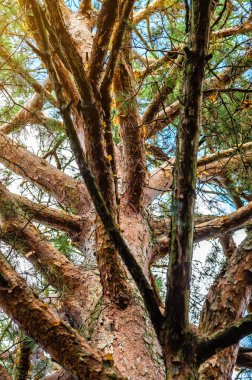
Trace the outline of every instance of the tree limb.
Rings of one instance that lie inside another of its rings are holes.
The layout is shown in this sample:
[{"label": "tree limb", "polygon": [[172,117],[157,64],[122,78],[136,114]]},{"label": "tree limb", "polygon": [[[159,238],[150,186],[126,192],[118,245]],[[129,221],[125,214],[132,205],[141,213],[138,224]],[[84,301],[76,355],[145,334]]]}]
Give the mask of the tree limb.
[{"label": "tree limb", "polygon": [[28,151],[20,145],[16,143],[8,137],[2,133],[0,133],[0,161],[7,167],[19,175],[38,185],[55,197],[59,203],[62,203],[70,207],[71,209],[80,213],[86,213],[90,208],[90,201],[84,185],[60,171],[45,160]]},{"label": "tree limb", "polygon": [[154,1],[148,4],[145,8],[138,11],[139,12],[134,13],[133,22],[134,25],[138,23],[151,15],[152,13],[165,9],[165,1],[163,0],[154,0]]},{"label": "tree limb", "polygon": [[26,211],[27,215],[30,219],[50,226],[56,229],[70,233],[80,233],[83,228],[83,224],[85,221],[85,217],[67,213],[54,208],[48,207],[45,205],[36,203],[31,201],[27,198],[12,193],[13,200],[19,205],[22,210]]},{"label": "tree limb", "polygon": [[103,378],[108,380],[112,377],[115,379],[124,379],[113,366],[112,362],[106,362],[98,351],[94,350],[78,333],[53,313],[49,307],[37,298],[37,297],[27,285],[24,280],[20,278],[5,260],[2,254],[0,256],[0,304],[4,311],[22,327],[24,331],[45,349],[51,356],[55,360],[64,368],[81,379],[97,380]]},{"label": "tree limb", "polygon": [[137,209],[142,206],[142,202],[143,190],[146,178],[146,162],[145,155],[144,132],[143,128],[139,126],[140,122],[140,117],[138,107],[134,95],[134,89],[132,81],[132,75],[131,58],[126,52],[120,55],[120,60],[117,65],[114,78],[113,85],[116,100],[116,104],[119,112],[118,116],[119,118],[120,132],[123,145],[123,154],[125,163],[124,168],[125,178],[124,176],[125,186],[125,190],[124,199],[126,203]]},{"label": "tree limb", "polygon": [[209,358],[213,355],[218,351],[239,342],[239,340],[252,333],[252,314],[249,315],[229,325],[223,329],[206,338],[201,340],[198,347],[198,357],[199,363],[201,363]]},{"label": "tree limb", "polygon": [[[40,121],[40,117],[38,115],[38,111],[41,111],[42,108],[46,99],[45,95],[40,93],[36,92],[29,102],[24,106],[23,106],[19,112],[17,112],[9,122],[5,122],[0,128],[0,132],[7,134],[11,133],[15,131],[23,128],[32,121],[36,122]],[[50,92],[52,85],[49,79],[47,78],[42,85],[46,90]]]},{"label": "tree limb", "polygon": [[[222,171],[229,165],[239,165],[241,153],[244,161],[248,161],[251,159],[252,143],[248,142],[232,148],[201,157],[197,161],[197,177],[202,181],[210,180],[218,176],[221,176]],[[154,170],[151,174],[144,190],[145,198],[144,202],[146,206],[151,204],[156,197],[166,191],[170,190],[173,183],[173,175],[174,159],[170,159],[170,160],[161,165],[158,169]]]},{"label": "tree limb", "polygon": [[164,335],[167,356],[166,360],[167,366],[171,364],[179,354],[182,362],[184,353],[179,347],[186,341],[186,336],[189,329],[189,298],[191,275],[191,266],[193,242],[193,231],[194,227],[193,214],[195,196],[196,176],[197,155],[201,124],[201,114],[204,74],[208,49],[211,7],[211,1],[199,2],[195,0],[191,2],[191,25],[188,50],[186,54],[182,95],[183,96],[180,121],[177,132],[177,146],[175,166],[173,194],[170,256],[167,274],[167,284],[166,313]]},{"label": "tree limb", "polygon": [[93,43],[91,52],[91,56],[89,64],[89,71],[88,75],[91,81],[96,85],[99,83],[103,69],[105,59],[108,52],[108,48],[110,41],[113,29],[118,15],[118,0],[105,0],[102,4],[102,6],[99,12],[97,23],[97,28]]},{"label": "tree limb", "polygon": [[[238,350],[238,345],[232,346],[233,344],[237,343],[239,339],[232,342],[228,337],[225,344],[221,344],[221,339],[225,340],[223,333],[228,331],[230,326],[238,321],[238,326],[250,302],[252,293],[251,281],[252,237],[251,233],[248,233],[246,238],[237,249],[236,248],[226,262],[226,266],[216,278],[208,293],[201,311],[198,333],[202,340],[203,344],[200,343],[198,354],[203,358],[199,361],[205,360],[200,369],[200,374],[204,377],[208,378],[215,377],[219,370],[221,364],[225,359],[225,366],[222,370],[223,377],[227,377],[231,374],[236,361]],[[209,349],[203,350],[203,345],[208,343],[213,337],[213,345],[210,344]],[[233,329],[234,337],[236,336],[236,328]],[[215,356],[210,358],[215,352]],[[218,344],[218,335],[220,339]],[[216,348],[219,343],[219,349]]]},{"label": "tree limb", "polygon": [[12,378],[7,371],[1,364],[0,367],[0,376],[1,380],[13,380]]},{"label": "tree limb", "polygon": [[15,199],[9,191],[0,183],[0,213],[4,223],[0,236],[1,239],[22,253],[27,260],[40,270],[51,285],[61,290],[73,289],[79,286],[81,277],[82,275],[81,270],[72,263],[61,253],[49,243],[40,236],[36,229],[22,213],[15,201]]},{"label": "tree limb", "polygon": [[240,346],[237,357],[236,364],[239,367],[244,367],[251,370],[252,368],[252,355],[251,350],[250,348],[250,352],[244,352]]},{"label": "tree limb", "polygon": [[5,48],[0,46],[0,55],[6,62],[6,63],[11,69],[22,77],[37,93],[43,95],[49,101],[57,108],[58,106],[57,101],[45,87],[36,81],[29,73],[25,68],[23,68],[19,62],[13,58]]},{"label": "tree limb", "polygon": [[[206,91],[213,88],[222,89],[231,83],[245,72],[251,67],[252,53],[252,49],[250,49],[242,58],[237,68],[237,64],[222,71],[222,73],[218,74],[218,78],[214,77],[209,80],[205,83]],[[178,116],[180,107],[180,103],[177,99],[176,101],[166,107],[164,111],[161,111],[158,115],[155,120],[148,124],[148,128],[146,136],[147,140],[149,138],[159,131],[160,131],[172,121]],[[213,93],[209,92],[204,93],[204,97],[210,96]]]}]

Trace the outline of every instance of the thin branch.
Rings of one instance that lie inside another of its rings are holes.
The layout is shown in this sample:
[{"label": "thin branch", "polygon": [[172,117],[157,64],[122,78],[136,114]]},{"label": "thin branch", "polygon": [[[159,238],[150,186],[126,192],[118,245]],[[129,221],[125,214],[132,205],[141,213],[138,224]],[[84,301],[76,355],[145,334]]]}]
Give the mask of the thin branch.
[{"label": "thin branch", "polygon": [[[40,117],[38,115],[38,111],[41,111],[45,101],[46,97],[44,93],[35,93],[29,102],[22,107],[20,111],[16,113],[10,121],[6,122],[0,127],[0,131],[3,133],[8,134],[21,129],[25,127],[29,123],[33,121],[35,123],[40,121]],[[42,85],[46,91],[50,92],[52,87],[51,81],[47,78]]]},{"label": "thin branch", "polygon": [[161,0],[154,0],[154,1],[148,4],[145,8],[138,11],[139,12],[134,13],[133,22],[134,25],[145,19],[151,15],[153,13],[162,10],[166,8],[165,3],[165,1]]},{"label": "thin branch", "polygon": [[[241,59],[239,63],[239,67],[237,67],[237,64],[222,71],[222,73],[218,74],[218,77],[213,77],[205,82],[204,87],[204,91],[212,90],[212,88],[219,89],[223,89],[244,73],[251,67],[252,53],[252,49],[250,49]],[[159,131],[160,131],[171,122],[178,116],[181,104],[179,100],[177,100],[166,107],[164,111],[161,111],[157,116],[155,120],[148,124],[146,139],[150,138],[152,136]],[[211,91],[204,93],[204,98],[213,95]]]},{"label": "thin branch", "polygon": [[6,64],[10,67],[11,67],[13,71],[19,74],[36,92],[45,96],[48,101],[50,101],[57,109],[58,105],[56,99],[52,96],[50,92],[47,91],[46,87],[45,87],[36,81],[29,73],[25,68],[23,68],[21,64],[15,59],[12,56],[5,48],[0,46],[0,57],[4,59]]}]

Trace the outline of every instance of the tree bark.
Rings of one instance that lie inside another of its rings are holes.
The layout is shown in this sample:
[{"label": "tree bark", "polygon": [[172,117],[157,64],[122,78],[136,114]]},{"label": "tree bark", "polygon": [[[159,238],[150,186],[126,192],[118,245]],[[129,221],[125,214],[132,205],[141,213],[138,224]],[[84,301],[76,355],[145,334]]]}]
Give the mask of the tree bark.
[{"label": "tree bark", "polygon": [[69,326],[63,322],[60,318],[53,314],[49,307],[37,298],[33,292],[27,287],[25,283],[6,262],[2,254],[0,257],[1,268],[0,273],[0,303],[5,312],[18,322],[22,328],[54,358],[58,362],[67,370],[81,379],[100,379],[108,380],[112,378],[119,379],[124,379],[113,366],[112,362],[103,358],[101,354],[90,347],[90,345],[74,330]]},{"label": "tree bark", "polygon": [[[252,285],[250,270],[250,265],[252,258],[251,244],[252,240],[250,233],[245,241],[236,249],[227,263],[227,267],[216,280],[210,290],[202,311],[200,320],[199,331],[202,335],[216,332],[222,328],[226,327],[228,323],[235,321],[242,317],[250,301],[252,293]],[[200,373],[200,379],[205,380],[218,379],[229,380],[237,358],[238,350],[238,345],[234,345],[222,351],[208,360],[201,366]]]}]

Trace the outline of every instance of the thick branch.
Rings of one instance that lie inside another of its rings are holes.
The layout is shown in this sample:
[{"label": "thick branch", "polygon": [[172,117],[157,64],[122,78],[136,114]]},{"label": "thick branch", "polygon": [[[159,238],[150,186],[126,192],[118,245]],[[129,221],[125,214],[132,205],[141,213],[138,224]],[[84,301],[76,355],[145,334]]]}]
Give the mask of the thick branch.
[{"label": "thick branch", "polygon": [[30,220],[34,220],[50,226],[56,229],[70,233],[78,233],[82,231],[85,218],[81,216],[76,215],[67,213],[54,208],[47,207],[46,205],[36,203],[29,200],[28,198],[13,194],[12,195],[14,201],[19,205],[22,210],[26,211],[27,215]]},{"label": "thick branch", "polygon": [[215,31],[212,32],[210,38],[213,39],[228,37],[230,36],[244,34],[249,33],[252,29],[252,23],[250,22],[240,25],[228,28],[226,28]]},{"label": "thick branch", "polygon": [[[113,248],[107,238],[103,240],[104,234],[103,228],[99,228],[98,235],[99,246],[97,252],[97,261],[99,266],[104,293],[121,308],[125,308],[128,304],[130,299],[130,289],[128,285],[126,272],[117,253]],[[54,84],[56,95],[60,105],[61,114],[71,141],[76,141],[78,145],[78,155],[76,155],[81,174],[83,175],[80,163],[85,163],[86,178],[84,175],[84,180],[88,179],[88,186],[92,180],[93,185],[92,190],[99,195],[100,199],[105,200],[100,193],[105,194],[106,206],[104,205],[108,213],[117,216],[115,205],[115,194],[111,186],[107,186],[106,180],[111,180],[109,172],[109,177],[100,170],[102,166],[96,167],[95,173],[98,177],[98,181],[99,189],[97,188],[90,170],[87,163],[80,140],[75,128],[69,109],[69,105],[67,105],[64,96],[61,83],[50,55],[47,55],[46,63]],[[43,47],[44,51],[50,51],[50,45],[45,31],[41,12],[35,1],[31,3],[39,32],[43,41]],[[92,145],[93,138],[102,141],[98,124],[98,131],[94,125],[98,135],[93,135],[88,142],[88,148],[93,149],[93,155],[95,146]],[[98,161],[94,159],[95,162],[90,161],[96,166]],[[103,157],[98,157],[102,162],[104,165]],[[89,189],[92,198],[93,193]],[[100,182],[103,178],[105,182]],[[97,150],[95,153],[97,159]],[[95,122],[95,119],[90,122]],[[81,156],[81,161],[78,160]],[[75,150],[76,145],[73,146]],[[99,239],[99,235],[102,240]]]},{"label": "thick branch", "polygon": [[108,48],[113,29],[115,24],[118,13],[118,0],[105,0],[102,4],[101,11],[100,9],[97,24],[97,30],[94,39],[91,52],[91,58],[89,64],[89,78],[93,83],[98,84],[101,78],[101,76],[105,59],[108,52]]},{"label": "thick branch", "polygon": [[[100,190],[110,209],[115,210],[116,203],[115,194],[114,180],[109,159],[107,159],[106,146],[104,138],[103,115],[98,94],[93,92],[92,86],[89,82],[84,68],[84,64],[82,58],[77,49],[72,38],[68,32],[64,20],[59,4],[57,0],[50,1],[46,0],[47,7],[49,12],[51,24],[54,25],[60,44],[68,60],[69,65],[77,86],[81,98],[80,105],[80,112],[82,113],[85,124],[85,140],[88,159],[89,159],[92,172],[96,179]],[[49,42],[45,40],[48,38],[44,33],[44,26],[38,24],[38,28],[44,45],[44,51],[50,50]],[[39,22],[39,17],[35,7],[39,7],[34,0],[30,0],[32,4],[34,14],[37,22]],[[52,76],[53,75],[50,66],[48,68]],[[45,43],[49,44],[45,49]],[[47,65],[49,65],[48,60],[47,56]]]},{"label": "thick branch", "polygon": [[97,380],[102,378],[108,380],[112,378],[119,379],[124,379],[116,369],[112,367],[111,362],[106,362],[102,357],[100,353],[91,348],[89,344],[74,330],[53,313],[48,306],[38,299],[34,293],[6,262],[1,254],[0,259],[1,266],[0,273],[0,304],[4,311],[22,327],[24,331],[45,349],[64,369],[68,370],[80,379],[88,379]]},{"label": "thick branch", "polygon": [[133,24],[136,24],[145,19],[149,17],[152,13],[165,9],[165,1],[161,0],[154,0],[154,1],[148,4],[146,8],[142,9],[134,14],[133,20]]},{"label": "thick branch", "polygon": [[181,117],[177,135],[177,147],[175,167],[175,176],[173,195],[173,203],[171,235],[171,245],[169,265],[167,276],[168,280],[167,289],[166,310],[167,314],[166,318],[164,335],[168,351],[171,355],[167,360],[173,362],[173,355],[177,355],[179,350],[178,346],[184,341],[186,333],[188,329],[188,317],[190,284],[193,236],[193,212],[195,196],[196,176],[197,154],[201,123],[201,113],[203,90],[204,71],[208,49],[210,14],[210,7],[211,1],[199,2],[195,0],[191,2],[191,20],[190,41],[184,68],[183,101],[183,106],[181,112]]},{"label": "thick branch", "polygon": [[140,117],[138,107],[134,95],[134,90],[132,80],[132,70],[130,60],[130,56],[126,58],[126,54],[121,56],[121,59],[117,66],[113,83],[117,106],[119,113],[119,119],[121,136],[123,144],[123,151],[125,163],[124,174],[125,172],[125,197],[126,203],[138,209],[142,203],[143,188],[145,183],[146,175],[145,147],[144,142],[144,132],[142,127],[140,127]]},{"label": "thick branch", "polygon": [[30,262],[43,273],[43,274],[50,284],[60,290],[73,289],[80,285],[81,274],[81,270],[72,263],[60,252],[40,236],[35,228],[30,222],[22,213],[15,202],[15,198],[11,194],[3,185],[0,185],[0,213],[5,223],[1,232],[1,238],[15,249],[19,250],[24,256]]},{"label": "thick branch", "polygon": [[210,239],[219,235],[220,234],[225,233],[239,229],[240,229],[243,224],[252,218],[252,201],[246,205],[240,208],[232,213],[226,215],[201,224],[195,225],[195,236],[194,241],[197,242],[207,239]]},{"label": "thick branch", "polygon": [[[196,223],[194,231],[194,243],[200,242],[200,241],[218,237],[220,235],[236,231],[242,228],[251,227],[252,211],[252,203],[250,203],[229,214],[220,217],[214,218],[214,216],[208,216],[206,221],[200,223],[198,218],[194,219]],[[156,244],[153,250],[153,254],[150,258],[151,263],[158,259],[163,257],[169,254],[169,250],[170,238],[168,237],[170,228],[170,220],[162,220],[151,223],[152,230],[156,239]]]},{"label": "thick branch", "polygon": [[0,160],[4,165],[12,170],[19,175],[38,185],[51,194],[56,198],[58,202],[65,204],[75,211],[80,213],[84,213],[88,211],[90,207],[90,201],[84,185],[60,171],[43,159],[31,153],[2,133],[0,133]]},{"label": "thick branch", "polygon": [[[221,364],[225,361],[225,368],[220,369],[223,377],[227,377],[231,374],[236,361],[238,350],[238,345],[232,346],[237,341],[231,341],[227,338],[228,345],[222,344],[220,340],[217,344],[218,338],[215,341],[219,331],[221,336],[226,327],[231,325],[243,317],[251,299],[252,291],[251,283],[252,237],[250,232],[247,237],[228,259],[225,267],[217,277],[210,289],[202,309],[199,327],[199,333],[207,346],[208,337],[213,337],[213,344],[209,349],[199,351],[199,355],[203,355],[200,360],[205,360],[215,353],[218,344],[220,348],[227,348],[219,352],[216,351],[216,355],[203,363],[200,369],[200,373],[207,378],[216,378],[219,373]],[[235,336],[235,328],[234,330],[234,338]]]},{"label": "thick branch", "polygon": [[203,338],[198,347],[198,359],[200,363],[208,359],[218,351],[232,345],[237,343],[243,338],[248,335],[252,333],[252,314],[251,314],[229,325],[223,329],[206,338],[206,339]]},{"label": "thick branch", "polygon": [[73,125],[71,118],[66,110],[63,110],[64,121],[68,131],[69,136],[73,146],[80,171],[95,206],[97,212],[103,223],[108,234],[133,278],[142,296],[146,307],[149,313],[152,323],[159,337],[160,329],[162,322],[162,316],[156,300],[155,295],[140,266],[137,262],[123,238],[112,217],[98,189],[87,163]]},{"label": "thick branch", "polygon": [[[202,181],[207,181],[213,179],[214,177],[221,176],[222,171],[229,165],[233,165],[235,166],[240,164],[240,159],[241,155],[244,162],[251,159],[252,142],[248,143],[242,144],[236,147],[225,150],[202,157],[197,160],[197,177]],[[166,191],[170,190],[173,183],[173,174],[174,160],[172,159],[163,164],[159,168],[152,172],[144,192],[145,196],[145,205],[151,204],[156,197]]]}]

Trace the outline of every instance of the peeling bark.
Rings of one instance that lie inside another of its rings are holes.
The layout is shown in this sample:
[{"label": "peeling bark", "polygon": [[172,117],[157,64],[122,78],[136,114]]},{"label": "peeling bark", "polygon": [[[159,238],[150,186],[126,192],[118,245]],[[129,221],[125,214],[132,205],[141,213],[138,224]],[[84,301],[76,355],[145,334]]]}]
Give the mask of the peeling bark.
[{"label": "peeling bark", "polygon": [[108,380],[114,377],[114,379],[124,379],[114,367],[112,363],[103,358],[100,353],[90,347],[82,337],[74,330],[63,322],[60,318],[53,314],[49,307],[37,298],[33,292],[27,287],[25,283],[5,261],[2,255],[0,257],[1,266],[0,291],[0,303],[5,312],[18,322],[23,329],[37,342],[58,362],[67,370],[81,379],[90,379],[95,380],[101,379]]},{"label": "peeling bark", "polygon": [[[238,249],[236,249],[229,260],[225,269],[216,280],[210,290],[201,314],[201,319],[199,327],[199,331],[202,335],[216,332],[242,317],[250,301],[252,293],[251,268],[252,253],[251,248],[251,233],[241,245]],[[238,345],[234,345],[222,351],[208,360],[201,366],[200,373],[200,379],[204,380],[215,379],[229,379],[236,361],[238,350]]]}]

